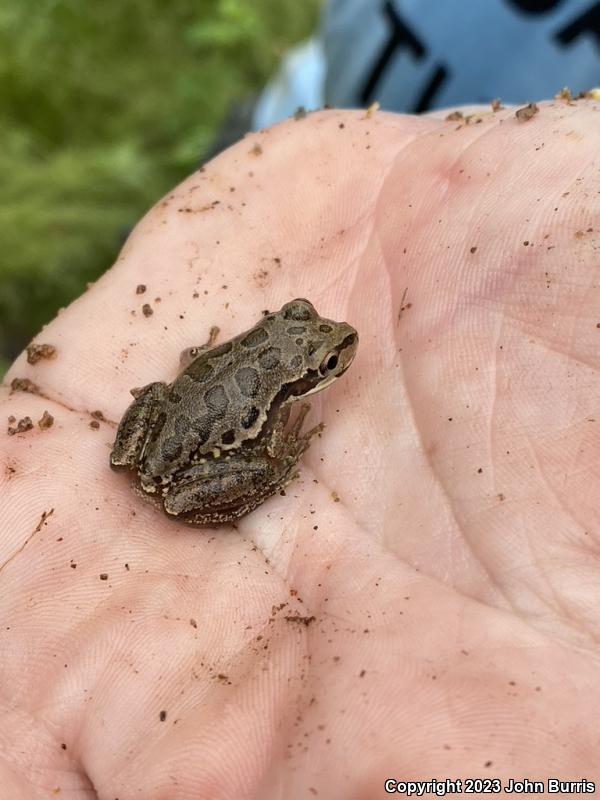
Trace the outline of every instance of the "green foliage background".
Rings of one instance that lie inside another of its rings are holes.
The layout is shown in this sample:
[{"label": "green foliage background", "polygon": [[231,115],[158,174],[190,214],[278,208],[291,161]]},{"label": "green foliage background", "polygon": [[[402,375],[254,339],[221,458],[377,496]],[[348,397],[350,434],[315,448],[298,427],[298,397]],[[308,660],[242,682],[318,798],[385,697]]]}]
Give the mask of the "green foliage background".
[{"label": "green foliage background", "polygon": [[3,197],[0,210],[0,356],[5,364],[57,310],[79,294],[87,282],[99,276],[114,260],[127,231],[154,201],[199,165],[231,103],[259,89],[273,72],[286,47],[308,35],[315,26],[319,0],[105,0],[84,3],[79,0],[0,0],[0,184]]}]

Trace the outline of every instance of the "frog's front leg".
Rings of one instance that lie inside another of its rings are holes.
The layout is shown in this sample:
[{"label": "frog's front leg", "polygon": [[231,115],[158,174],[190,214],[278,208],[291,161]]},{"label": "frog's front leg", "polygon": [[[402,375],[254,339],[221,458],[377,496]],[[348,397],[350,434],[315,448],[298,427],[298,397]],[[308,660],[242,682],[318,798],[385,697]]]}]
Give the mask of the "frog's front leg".
[{"label": "frog's front leg", "polygon": [[265,439],[265,447],[268,455],[274,458],[280,457],[283,452],[285,444],[285,427],[289,419],[291,408],[291,404],[286,404],[277,409],[275,418],[271,428],[268,433]]},{"label": "frog's front leg", "polygon": [[303,403],[300,408],[298,416],[290,429],[286,434],[285,430],[290,414],[290,405],[283,406],[279,409],[277,417],[269,434],[266,444],[267,453],[274,458],[280,457],[294,442],[292,449],[302,444],[298,457],[306,450],[313,435],[321,432],[324,428],[323,422],[316,426],[306,433],[301,435],[301,429],[305,419],[312,406],[308,403]]},{"label": "frog's front leg", "polygon": [[132,390],[136,398],[127,409],[119,425],[114,445],[110,455],[110,464],[113,469],[132,468],[136,467],[141,459],[148,435],[156,421],[167,395],[168,387],[165,383],[157,382],[148,385],[139,390]]}]

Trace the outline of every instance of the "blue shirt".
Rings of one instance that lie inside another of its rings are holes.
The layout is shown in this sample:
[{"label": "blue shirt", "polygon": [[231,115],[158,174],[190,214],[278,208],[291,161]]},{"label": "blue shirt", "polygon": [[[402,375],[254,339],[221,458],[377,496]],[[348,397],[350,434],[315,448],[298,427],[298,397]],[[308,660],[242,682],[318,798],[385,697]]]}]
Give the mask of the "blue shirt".
[{"label": "blue shirt", "polygon": [[329,0],[323,11],[319,33],[309,42],[287,56],[277,77],[268,85],[255,108],[254,127],[263,127],[291,115],[298,106],[314,108],[327,104],[338,107],[365,107],[377,100],[383,109],[413,113],[465,104],[487,103],[498,97],[503,103],[520,104],[552,97],[566,85],[574,94],[600,85],[600,2],[588,0]]}]

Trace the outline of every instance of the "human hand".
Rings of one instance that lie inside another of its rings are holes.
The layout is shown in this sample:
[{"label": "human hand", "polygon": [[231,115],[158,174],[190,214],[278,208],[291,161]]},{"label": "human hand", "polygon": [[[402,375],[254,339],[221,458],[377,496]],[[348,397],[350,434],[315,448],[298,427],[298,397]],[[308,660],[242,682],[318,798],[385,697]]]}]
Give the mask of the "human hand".
[{"label": "human hand", "polygon": [[[132,234],[114,268],[35,338],[57,346],[56,358],[29,366],[21,356],[6,377],[33,380],[41,394],[3,390],[3,415],[39,420],[47,409],[55,424],[4,438],[0,511],[0,660],[3,714],[0,783],[7,798],[117,798],[370,798],[384,796],[384,780],[464,778],[600,779],[595,765],[598,682],[596,656],[598,428],[598,210],[597,103],[556,101],[528,122],[517,122],[512,109],[489,114],[473,124],[359,112],[324,112],[249,137],[193,175],[152,209]],[[116,427],[89,416],[95,409],[116,423],[130,400],[129,389],[156,380],[173,380],[182,348],[203,342],[214,324],[226,341],[293,297],[308,297],[323,316],[350,322],[360,333],[359,353],[347,374],[314,400],[309,421],[328,425],[302,459],[300,479],[233,527],[198,529],[176,522],[132,491],[132,480],[107,466]]]}]

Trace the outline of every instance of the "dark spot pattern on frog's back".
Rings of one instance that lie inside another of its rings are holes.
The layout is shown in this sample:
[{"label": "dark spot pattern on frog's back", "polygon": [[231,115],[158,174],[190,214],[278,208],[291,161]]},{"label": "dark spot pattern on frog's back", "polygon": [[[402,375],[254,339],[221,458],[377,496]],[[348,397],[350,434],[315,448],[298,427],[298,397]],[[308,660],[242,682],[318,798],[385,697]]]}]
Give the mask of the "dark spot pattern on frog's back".
[{"label": "dark spot pattern on frog's back", "polygon": [[275,368],[281,363],[281,352],[279,348],[274,347],[270,347],[259,354],[258,359],[261,368],[268,370]]},{"label": "dark spot pattern on frog's back", "polygon": [[210,377],[214,370],[212,365],[205,360],[199,359],[195,361],[185,370],[185,374],[196,383],[201,383],[206,381]]},{"label": "dark spot pattern on frog's back", "polygon": [[207,442],[211,434],[212,424],[210,419],[206,417],[196,420],[194,422],[192,431],[196,448],[199,448]]},{"label": "dark spot pattern on frog's back", "polygon": [[212,359],[222,356],[230,352],[232,348],[233,344],[230,340],[214,348],[207,352],[207,358]]},{"label": "dark spot pattern on frog's back", "polygon": [[260,379],[257,370],[251,367],[242,367],[235,372],[234,379],[242,395],[246,397],[253,397],[257,395],[260,387]]},{"label": "dark spot pattern on frog's back", "polygon": [[287,333],[291,336],[299,336],[303,335],[306,331],[306,326],[292,326],[287,329]]},{"label": "dark spot pattern on frog's back", "polygon": [[227,411],[229,403],[227,395],[223,386],[219,384],[206,391],[204,395],[204,401],[212,417],[221,417],[225,415]]},{"label": "dark spot pattern on frog's back", "polygon": [[178,436],[171,436],[162,441],[161,450],[161,456],[166,461],[170,461],[178,459],[182,452],[183,448],[182,442]]},{"label": "dark spot pattern on frog's back", "polygon": [[177,436],[182,437],[190,431],[191,427],[191,421],[188,416],[182,415],[178,415],[175,420],[173,425],[175,434]]},{"label": "dark spot pattern on frog's back", "polygon": [[258,418],[260,412],[258,408],[254,406],[252,406],[243,413],[240,419],[240,423],[243,428],[247,430],[247,429],[251,428]]},{"label": "dark spot pattern on frog's back", "polygon": [[333,329],[330,325],[325,324],[321,324],[320,326],[319,324],[319,331],[323,333],[330,333],[334,330]]},{"label": "dark spot pattern on frog's back", "polygon": [[293,370],[297,370],[300,366],[302,362],[302,358],[301,355],[297,354],[292,357],[292,358],[289,363],[289,368]]},{"label": "dark spot pattern on frog's back", "polygon": [[259,346],[268,340],[269,334],[261,327],[251,330],[240,342],[241,346],[248,348],[254,348]]},{"label": "dark spot pattern on frog's back", "polygon": [[232,445],[235,441],[236,435],[235,430],[231,429],[222,434],[221,439],[223,445]]}]

